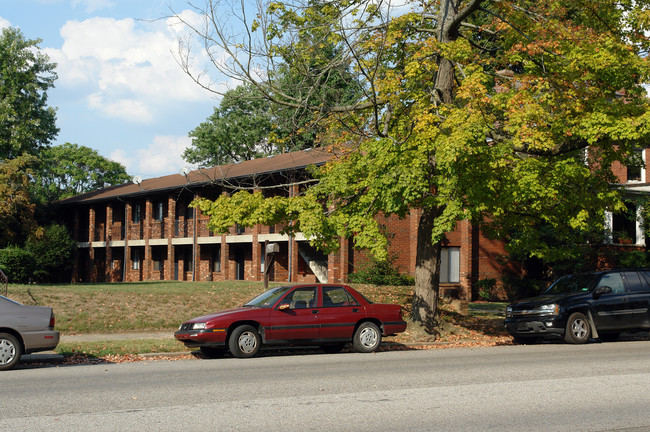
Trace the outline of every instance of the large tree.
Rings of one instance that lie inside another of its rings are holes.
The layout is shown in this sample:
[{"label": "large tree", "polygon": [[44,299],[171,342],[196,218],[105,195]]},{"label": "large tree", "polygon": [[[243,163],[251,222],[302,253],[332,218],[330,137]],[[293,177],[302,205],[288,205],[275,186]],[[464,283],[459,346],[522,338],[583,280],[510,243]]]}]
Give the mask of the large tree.
[{"label": "large tree", "polygon": [[30,187],[30,176],[31,172],[29,168],[34,162],[34,157],[26,155],[4,162],[0,162],[0,249],[12,244],[18,244],[36,228],[36,222],[34,216],[35,206],[32,202],[29,191]]},{"label": "large tree", "polygon": [[[217,69],[252,85],[273,102],[290,108],[314,111],[328,127],[320,141],[332,147],[333,161],[314,173],[321,181],[299,197],[263,199],[261,194],[240,193],[199,204],[217,230],[236,222],[247,224],[294,219],[289,228],[302,231],[324,250],[336,247],[335,236],[354,236],[356,246],[368,248],[381,257],[387,245],[375,216],[419,214],[413,318],[434,332],[436,326],[441,240],[462,219],[492,224],[497,233],[506,234],[514,230],[532,255],[543,256],[549,248],[536,233],[540,225],[565,229],[570,239],[574,230],[590,230],[603,220],[603,210],[621,208],[620,194],[610,188],[612,161],[628,162],[636,146],[643,146],[650,133],[647,96],[641,84],[650,79],[650,68],[647,59],[649,2],[636,0],[585,2],[578,0],[440,0],[408,3],[394,9],[389,2],[369,0],[272,2],[253,12],[243,9],[236,14],[228,15],[236,6],[213,0],[202,10],[203,27],[190,26],[212,55],[218,50],[225,53],[228,60],[215,62]],[[363,92],[351,103],[313,104],[304,96],[282,92],[276,71],[286,68],[310,74],[305,64],[313,58],[323,61],[314,90],[327,85],[327,71],[350,63],[362,84]],[[299,35],[306,33],[346,48],[325,60],[313,38],[307,46]],[[231,30],[240,28],[241,39]]]},{"label": "large tree", "polygon": [[101,156],[96,150],[76,144],[66,143],[45,149],[41,153],[39,162],[33,176],[33,195],[40,203],[49,204],[61,199],[110,186],[127,182],[131,180],[124,166],[119,163]]},{"label": "large tree", "polygon": [[57,134],[55,109],[47,105],[47,91],[53,87],[56,76],[55,70],[56,64],[50,62],[47,56],[40,52],[38,44],[42,41],[25,39],[20,30],[13,28],[3,28],[0,34],[0,161],[16,158],[24,153],[37,155],[42,148],[49,146]]}]

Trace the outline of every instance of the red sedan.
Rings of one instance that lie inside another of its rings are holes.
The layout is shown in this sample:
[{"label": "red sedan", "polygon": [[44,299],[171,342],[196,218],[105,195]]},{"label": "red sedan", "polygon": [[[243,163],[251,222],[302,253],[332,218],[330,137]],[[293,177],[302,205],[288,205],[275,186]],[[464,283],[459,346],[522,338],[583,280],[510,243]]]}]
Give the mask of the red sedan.
[{"label": "red sedan", "polygon": [[191,348],[199,348],[207,357],[215,357],[223,354],[227,349],[236,357],[244,358],[256,355],[263,344],[318,344],[327,352],[340,352],[349,341],[357,352],[374,352],[380,346],[382,335],[392,335],[406,330],[406,323],[403,319],[401,305],[375,304],[347,285],[324,284],[319,285],[301,285],[276,287],[265,292],[238,308],[219,312],[195,318],[183,323],[174,334],[175,338]]}]

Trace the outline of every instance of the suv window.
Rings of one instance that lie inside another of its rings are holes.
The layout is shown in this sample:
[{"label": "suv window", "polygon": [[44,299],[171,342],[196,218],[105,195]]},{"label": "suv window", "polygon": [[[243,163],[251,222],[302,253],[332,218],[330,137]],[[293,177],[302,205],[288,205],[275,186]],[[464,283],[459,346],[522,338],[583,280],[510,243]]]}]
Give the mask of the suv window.
[{"label": "suv window", "polygon": [[649,291],[646,282],[639,277],[640,275],[636,272],[624,272],[624,276],[626,280],[627,284],[628,290],[634,292],[640,292]]},{"label": "suv window", "polygon": [[611,288],[613,293],[625,293],[625,288],[622,277],[620,273],[608,273],[603,275],[596,288],[603,286],[607,286]]}]

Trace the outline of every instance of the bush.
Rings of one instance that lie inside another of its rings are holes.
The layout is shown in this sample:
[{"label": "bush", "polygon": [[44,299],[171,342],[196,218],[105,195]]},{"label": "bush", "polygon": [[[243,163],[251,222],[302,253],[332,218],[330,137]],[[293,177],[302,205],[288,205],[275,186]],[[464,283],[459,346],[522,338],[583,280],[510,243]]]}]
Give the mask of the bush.
[{"label": "bush", "polygon": [[650,267],[650,261],[648,253],[641,251],[630,251],[620,253],[617,257],[617,263],[618,267],[633,268]]},{"label": "bush", "polygon": [[474,283],[475,288],[480,298],[486,301],[490,301],[494,299],[496,295],[496,285],[497,281],[493,278],[484,278]]},{"label": "bush", "polygon": [[544,292],[548,285],[547,281],[530,278],[522,278],[514,276],[504,276],[502,279],[503,285],[509,301],[513,301],[536,296]]},{"label": "bush", "polygon": [[360,265],[356,272],[349,274],[349,281],[353,283],[365,283],[379,286],[384,285],[397,286],[414,285],[414,278],[408,275],[400,274],[399,270],[394,264],[394,258],[383,261],[373,260],[364,265]]},{"label": "bush", "polygon": [[26,250],[13,245],[7,248],[0,250],[0,267],[6,275],[11,283],[27,283],[32,281],[34,273],[36,269],[36,262],[33,254]]},{"label": "bush", "polygon": [[72,267],[72,260],[76,244],[69,234],[66,228],[60,225],[50,225],[44,229],[40,229],[33,235],[29,239],[26,244],[26,250],[32,253],[35,259],[36,267],[36,271],[35,278],[40,281],[46,281],[56,282],[61,281]]}]

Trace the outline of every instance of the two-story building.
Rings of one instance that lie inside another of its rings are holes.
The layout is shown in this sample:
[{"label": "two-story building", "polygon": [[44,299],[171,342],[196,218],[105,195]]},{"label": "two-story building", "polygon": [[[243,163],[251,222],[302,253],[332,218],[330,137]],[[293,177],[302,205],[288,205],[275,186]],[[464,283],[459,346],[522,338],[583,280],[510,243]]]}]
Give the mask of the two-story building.
[{"label": "two-story building", "polygon": [[[144,180],[134,179],[133,183],[114,186],[60,201],[60,219],[66,223],[78,244],[72,282],[110,282],[156,280],[200,281],[211,280],[262,280],[265,266],[264,243],[277,244],[279,250],[269,270],[269,280],[292,282],[345,282],[355,267],[367,260],[366,252],[353,250],[350,239],[340,239],[340,251],[326,256],[309,245],[308,239],[299,234],[292,236],[281,234],[283,226],[232,227],[228,234],[215,234],[207,228],[208,218],[189,204],[198,197],[213,198],[241,187],[262,191],[267,196],[297,194],[310,178],[306,168],[311,165],[319,166],[327,162],[332,155],[321,149],[314,149]],[[498,257],[506,254],[502,241],[487,238],[476,226],[461,220],[453,232],[447,234],[443,244],[441,272],[441,294],[472,300],[472,284],[482,278],[500,278],[506,270]],[[390,240],[390,251],[401,271],[413,275],[415,270],[417,227],[419,216],[417,211],[402,220],[396,217],[380,217]],[[630,231],[634,244],[645,243],[640,227],[612,216],[608,219],[615,232]],[[637,189],[645,189],[645,168],[637,172],[622,166],[616,171],[623,183],[633,183]],[[623,242],[614,235],[612,242]]]}]

